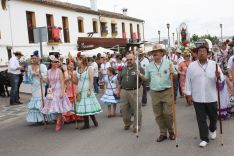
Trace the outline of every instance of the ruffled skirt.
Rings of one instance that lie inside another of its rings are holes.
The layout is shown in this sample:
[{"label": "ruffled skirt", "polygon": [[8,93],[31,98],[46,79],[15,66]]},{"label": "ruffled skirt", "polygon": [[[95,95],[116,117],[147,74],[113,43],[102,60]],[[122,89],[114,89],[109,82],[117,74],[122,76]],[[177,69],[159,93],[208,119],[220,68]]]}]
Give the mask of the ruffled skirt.
[{"label": "ruffled skirt", "polygon": [[72,106],[66,94],[65,94],[63,98],[61,98],[57,96],[56,96],[51,100],[47,98],[45,100],[45,105],[43,109],[42,108],[42,113],[45,114],[53,114],[64,113],[68,112],[72,110]]}]

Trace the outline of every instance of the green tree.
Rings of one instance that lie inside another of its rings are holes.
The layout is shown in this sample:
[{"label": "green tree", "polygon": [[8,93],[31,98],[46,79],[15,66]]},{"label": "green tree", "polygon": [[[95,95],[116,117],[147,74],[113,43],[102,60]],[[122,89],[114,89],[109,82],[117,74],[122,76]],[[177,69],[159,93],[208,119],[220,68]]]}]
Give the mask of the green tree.
[{"label": "green tree", "polygon": [[193,34],[190,40],[191,42],[195,42],[199,40],[200,39],[198,35],[194,34]]}]

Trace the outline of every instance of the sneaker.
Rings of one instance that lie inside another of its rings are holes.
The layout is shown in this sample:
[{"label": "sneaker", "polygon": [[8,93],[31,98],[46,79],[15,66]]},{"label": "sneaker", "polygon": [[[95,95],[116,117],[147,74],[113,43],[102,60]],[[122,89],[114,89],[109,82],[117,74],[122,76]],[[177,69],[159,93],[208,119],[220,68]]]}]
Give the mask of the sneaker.
[{"label": "sneaker", "polygon": [[209,135],[210,139],[214,140],[215,138],[216,140],[216,131],[212,132],[209,132]]},{"label": "sneaker", "polygon": [[199,146],[203,148],[204,147],[206,147],[208,143],[205,141],[201,141],[203,142],[200,142]]}]

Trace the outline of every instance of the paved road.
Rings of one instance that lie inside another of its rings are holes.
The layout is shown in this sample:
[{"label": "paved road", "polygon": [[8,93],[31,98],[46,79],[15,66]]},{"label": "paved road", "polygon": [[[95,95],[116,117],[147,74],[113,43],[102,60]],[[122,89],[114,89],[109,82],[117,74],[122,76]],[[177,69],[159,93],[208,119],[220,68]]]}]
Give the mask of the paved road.
[{"label": "paved road", "polygon": [[[224,146],[220,147],[220,141],[219,136],[216,141],[211,141],[207,148],[202,149],[198,147],[199,139],[194,139],[195,136],[198,136],[197,125],[194,118],[194,112],[192,107],[186,107],[184,99],[178,99],[177,109],[178,125],[179,139],[178,137],[179,148],[176,148],[176,142],[168,140],[162,143],[156,143],[155,140],[159,133],[153,116],[152,109],[150,104],[143,108],[143,126],[138,140],[132,132],[123,130],[123,125],[121,117],[107,119],[104,112],[98,115],[98,119],[100,126],[97,128],[92,127],[91,129],[82,131],[76,130],[74,124],[66,124],[62,130],[62,131],[56,133],[54,130],[54,125],[49,125],[45,130],[45,126],[28,126],[25,120],[25,115],[23,114],[16,117],[0,121],[0,156],[76,156],[80,155],[85,156],[231,156],[234,152],[234,118],[224,122]],[[0,99],[0,104],[2,100]]]}]

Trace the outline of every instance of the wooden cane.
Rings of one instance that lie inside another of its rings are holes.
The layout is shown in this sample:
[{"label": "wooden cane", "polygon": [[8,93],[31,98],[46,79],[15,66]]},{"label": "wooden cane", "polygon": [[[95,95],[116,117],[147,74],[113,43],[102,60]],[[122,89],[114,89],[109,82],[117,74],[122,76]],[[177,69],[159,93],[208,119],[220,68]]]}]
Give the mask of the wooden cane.
[{"label": "wooden cane", "polygon": [[[218,105],[219,109],[218,107],[219,111],[219,116],[220,130],[221,145],[222,147],[223,145],[223,130],[222,126],[221,111],[220,96],[219,83],[219,79],[216,75],[216,85],[218,97]],[[216,74],[218,71],[218,64],[216,64]]]},{"label": "wooden cane", "polygon": [[171,91],[172,99],[173,105],[172,103],[173,109],[173,115],[174,129],[175,135],[176,145],[177,149],[179,147],[177,139],[178,133],[177,129],[176,116],[176,105],[175,101],[174,88],[174,83],[173,72],[172,74],[173,68],[171,63],[170,65],[170,72],[171,86]]},{"label": "wooden cane", "polygon": [[[42,107],[44,108],[45,105],[44,100],[43,86],[43,78],[40,78],[42,77],[41,70],[40,67],[40,62],[39,64],[39,68],[38,66],[39,70],[39,76],[40,76],[41,76],[41,77],[38,78],[40,79],[40,87],[41,93]],[[44,123],[45,128],[47,128],[46,119],[46,117],[43,113]]]}]

